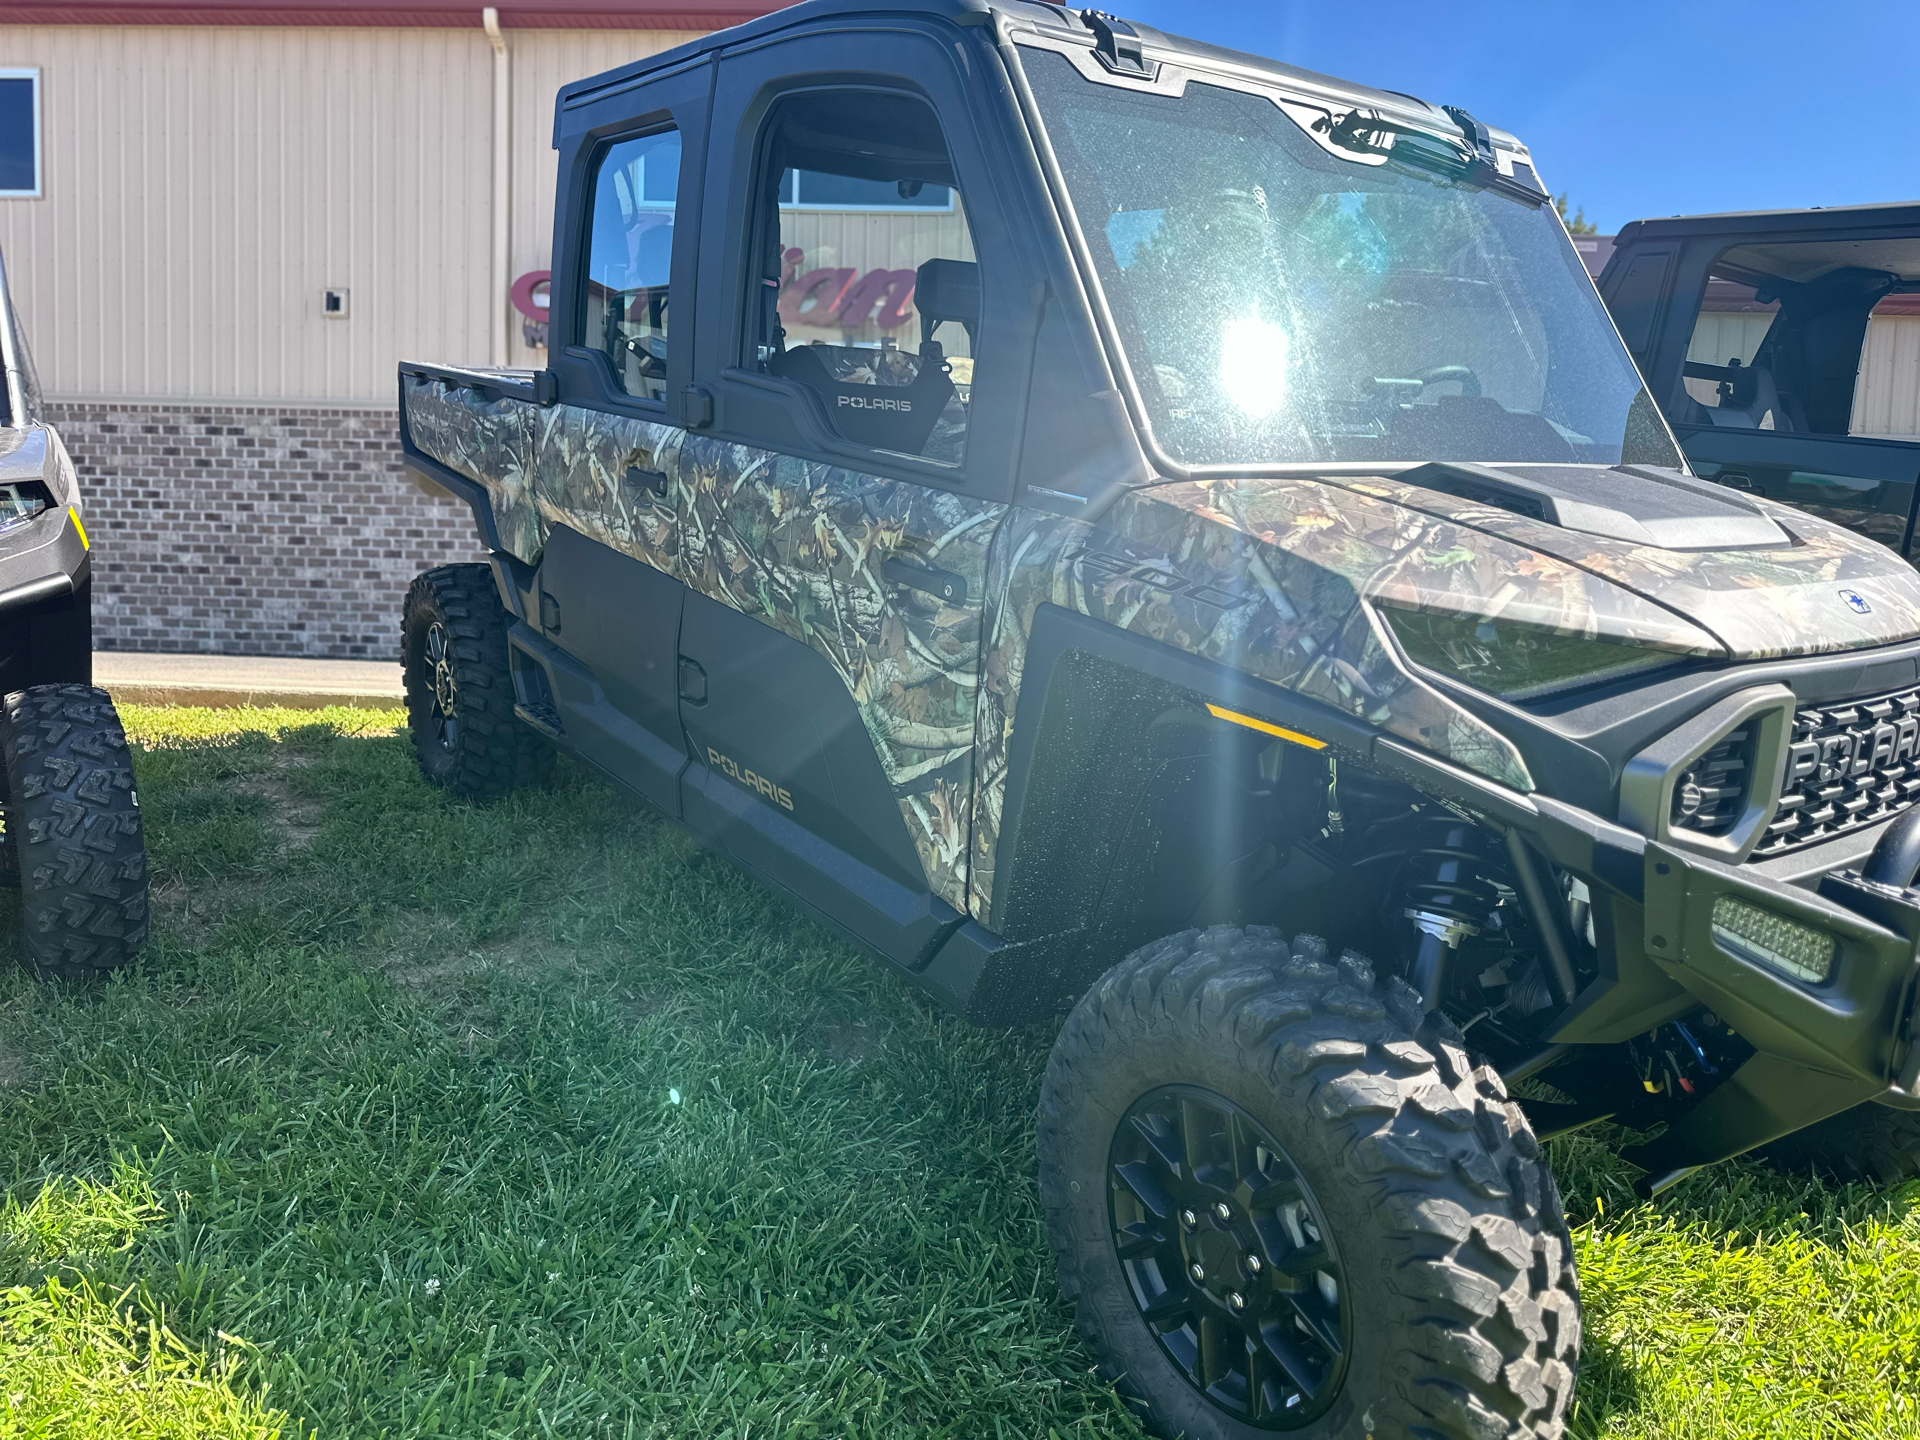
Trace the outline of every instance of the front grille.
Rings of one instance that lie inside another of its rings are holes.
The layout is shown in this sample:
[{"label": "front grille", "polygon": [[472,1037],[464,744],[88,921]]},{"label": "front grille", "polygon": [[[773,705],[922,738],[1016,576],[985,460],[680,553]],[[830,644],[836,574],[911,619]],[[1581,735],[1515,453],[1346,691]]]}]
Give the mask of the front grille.
[{"label": "front grille", "polygon": [[1756,857],[1784,853],[1883,821],[1912,807],[1920,795],[1920,689],[1910,689],[1879,697],[1800,709],[1795,714],[1779,811],[1753,852]]},{"label": "front grille", "polygon": [[1743,814],[1753,760],[1755,725],[1751,722],[1733,731],[1688,766],[1674,786],[1670,823],[1672,829],[1710,836],[1724,835],[1735,826]]}]

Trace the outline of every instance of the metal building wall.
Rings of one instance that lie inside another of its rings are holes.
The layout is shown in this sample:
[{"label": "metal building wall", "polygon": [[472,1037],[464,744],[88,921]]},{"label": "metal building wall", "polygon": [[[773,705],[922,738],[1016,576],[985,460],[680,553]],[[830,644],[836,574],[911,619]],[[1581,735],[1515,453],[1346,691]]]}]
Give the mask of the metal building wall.
[{"label": "metal building wall", "polygon": [[1906,439],[1920,436],[1920,316],[1875,314],[1867,327],[1849,434]]},{"label": "metal building wall", "polygon": [[[0,230],[45,391],[57,399],[392,404],[399,358],[485,361],[491,305],[507,306],[490,277],[492,50],[477,24],[472,30],[404,29],[20,26],[0,28],[0,64],[42,69],[45,198],[0,201]],[[547,265],[553,196],[552,99],[560,82],[683,42],[685,33],[507,31],[514,73],[513,274]],[[350,290],[348,318],[324,319],[321,294],[329,285]],[[514,354],[525,364],[539,355],[518,344]]]}]

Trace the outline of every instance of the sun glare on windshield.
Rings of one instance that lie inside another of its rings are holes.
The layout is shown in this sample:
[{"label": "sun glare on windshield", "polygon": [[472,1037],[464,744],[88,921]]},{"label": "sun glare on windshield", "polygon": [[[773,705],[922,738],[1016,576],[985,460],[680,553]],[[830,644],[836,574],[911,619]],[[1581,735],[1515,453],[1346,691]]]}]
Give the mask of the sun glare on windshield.
[{"label": "sun glare on windshield", "polygon": [[1255,314],[1229,321],[1223,329],[1220,348],[1219,385],[1240,412],[1252,418],[1264,418],[1280,410],[1286,401],[1289,348],[1288,334],[1282,327]]}]

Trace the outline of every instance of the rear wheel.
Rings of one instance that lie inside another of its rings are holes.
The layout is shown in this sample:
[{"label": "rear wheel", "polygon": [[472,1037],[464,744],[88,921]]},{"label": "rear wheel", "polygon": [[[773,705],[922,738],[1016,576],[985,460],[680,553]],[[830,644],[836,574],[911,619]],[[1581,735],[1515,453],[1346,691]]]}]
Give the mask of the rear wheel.
[{"label": "rear wheel", "polygon": [[1760,1154],[1772,1167],[1790,1173],[1813,1171],[1824,1177],[1890,1186],[1920,1175],[1920,1112],[1896,1109],[1868,1101],[1774,1141],[1761,1149]]},{"label": "rear wheel", "polygon": [[1580,1316],[1570,1243],[1555,1184],[1525,1119],[1490,1069],[1472,1066],[1448,1022],[1422,1014],[1418,996],[1401,981],[1378,985],[1369,962],[1351,952],[1332,963],[1313,936],[1287,943],[1269,929],[1218,927],[1159,940],[1110,970],[1075,1007],[1053,1051],[1039,1110],[1040,1191],[1061,1283],[1105,1371],[1165,1435],[1237,1440],[1288,1432],[1317,1438],[1416,1435],[1474,1440],[1561,1435],[1578,1357]]},{"label": "rear wheel", "polygon": [[87,685],[36,686],[7,695],[0,710],[0,767],[4,772],[5,833],[0,875],[11,873],[21,888],[25,960],[43,978],[90,979],[128,964],[144,944],[148,933],[148,878],[141,822],[129,749],[113,702],[107,692]]},{"label": "rear wheel", "polygon": [[551,771],[554,753],[544,740],[517,719],[506,637],[507,621],[488,565],[464,564],[436,568],[420,575],[411,585],[404,604],[402,660],[411,735],[421,771],[432,784],[469,799],[490,799],[519,787],[544,781]]}]

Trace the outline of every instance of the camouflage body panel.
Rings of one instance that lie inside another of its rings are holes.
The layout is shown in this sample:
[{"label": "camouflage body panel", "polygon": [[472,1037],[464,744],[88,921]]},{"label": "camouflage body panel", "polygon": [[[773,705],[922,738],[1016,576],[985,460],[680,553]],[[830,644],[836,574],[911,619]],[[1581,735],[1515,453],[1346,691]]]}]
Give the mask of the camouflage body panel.
[{"label": "camouflage body panel", "polygon": [[[574,529],[806,644],[827,661],[853,698],[897,800],[932,892],[963,912],[967,907],[975,699],[989,542],[1006,507],[923,486],[694,436],[676,428],[573,406],[481,401],[473,392],[409,381],[406,421],[419,448],[488,488],[502,540],[516,557],[533,564],[555,523]],[[885,578],[884,567],[892,559],[960,577],[965,598],[950,604]],[[672,484],[665,500],[631,477],[633,470],[665,473]]]},{"label": "camouflage body panel", "polygon": [[495,526],[503,547],[517,558],[533,564],[544,544],[547,530],[535,503],[534,490],[539,407],[514,399],[487,400],[474,390],[406,375],[403,393],[404,424],[413,443],[423,452],[453,470],[482,484],[489,493]]},{"label": "camouflage body panel", "polygon": [[[690,435],[681,446],[678,471],[681,574],[692,589],[766,623],[822,654],[851,693],[891,785],[933,892],[965,913],[973,786],[974,715],[989,545],[1007,507],[936,489]],[[965,584],[964,599],[950,604],[885,578],[889,559],[958,576]]]},{"label": "camouflage body panel", "polygon": [[[1791,547],[1743,551],[1678,552],[1566,530],[1503,510],[1392,480],[1343,478],[1329,482],[1427,513],[1459,520],[1460,524],[1578,568],[1643,598],[1712,632],[1733,660],[1754,660],[1826,653],[1894,643],[1920,635],[1920,573],[1884,546],[1812,514],[1756,497],[1748,497],[1798,541]],[[1871,608],[1862,615],[1840,599],[1842,588],[1859,593]],[[1474,535],[1468,543],[1479,547],[1487,541]]]},{"label": "camouflage body panel", "polygon": [[681,500],[670,486],[667,498],[660,498],[635,472],[657,472],[674,478],[686,432],[675,427],[567,405],[536,410],[539,440],[534,488],[543,544],[549,527],[559,523],[667,574],[684,579],[679,562]]},{"label": "camouflage body panel", "polygon": [[[1515,579],[1522,595],[1557,596],[1559,605],[1605,614],[1618,592],[1581,571],[1391,503],[1312,480],[1270,479],[1167,483],[1125,495],[1095,524],[1032,511],[1017,511],[997,540],[989,582],[993,599],[981,683],[972,894],[975,918],[993,926],[993,887],[1012,733],[1030,631],[1039,605],[1052,603],[1296,691],[1524,792],[1535,788],[1516,748],[1488,725],[1402,670],[1361,595],[1383,582],[1444,607],[1451,597],[1490,592]],[[1630,618],[1651,632],[1669,633],[1664,615],[1625,596]]]}]

